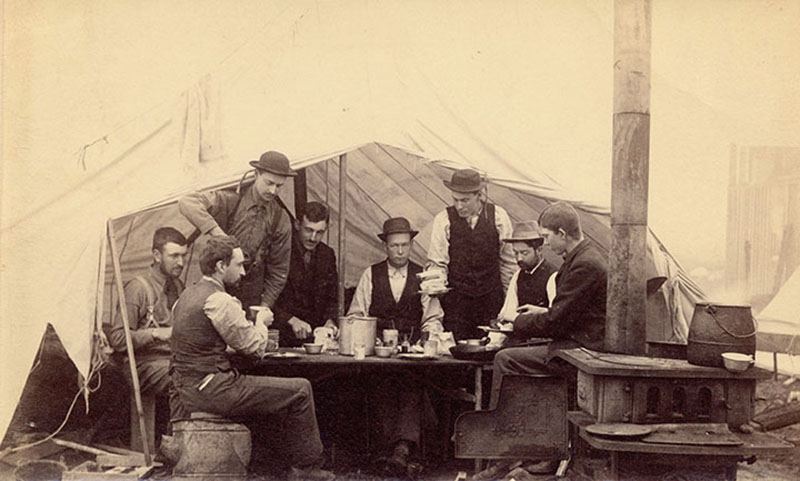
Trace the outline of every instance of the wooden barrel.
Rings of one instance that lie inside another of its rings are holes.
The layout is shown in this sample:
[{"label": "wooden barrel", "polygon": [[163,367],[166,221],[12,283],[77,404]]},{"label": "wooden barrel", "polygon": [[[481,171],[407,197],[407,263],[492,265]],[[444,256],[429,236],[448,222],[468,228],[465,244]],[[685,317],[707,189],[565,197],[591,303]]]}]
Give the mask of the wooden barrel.
[{"label": "wooden barrel", "polygon": [[184,480],[201,481],[219,479],[230,481],[246,480],[247,468],[251,454],[251,439],[249,429],[245,426],[217,416],[203,413],[192,413],[192,419],[176,422],[173,427],[174,435],[180,446],[180,457],[173,471],[173,480],[180,481]]},{"label": "wooden barrel", "polygon": [[719,305],[704,303],[697,303],[695,308],[689,330],[687,349],[687,359],[690,364],[715,367],[723,367],[722,352],[736,352],[745,354],[754,355],[756,346],[756,326],[749,306]]}]

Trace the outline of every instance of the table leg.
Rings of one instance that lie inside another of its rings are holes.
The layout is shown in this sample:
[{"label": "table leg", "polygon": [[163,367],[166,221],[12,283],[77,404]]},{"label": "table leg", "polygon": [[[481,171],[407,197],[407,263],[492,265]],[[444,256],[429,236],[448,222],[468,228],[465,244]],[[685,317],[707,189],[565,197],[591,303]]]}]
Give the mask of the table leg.
[{"label": "table leg", "polygon": [[[475,411],[482,411],[482,380],[483,366],[479,365],[475,367],[474,374],[474,392],[475,398],[474,407]],[[475,473],[479,473],[483,468],[483,459],[475,459],[474,467],[475,469]]]}]

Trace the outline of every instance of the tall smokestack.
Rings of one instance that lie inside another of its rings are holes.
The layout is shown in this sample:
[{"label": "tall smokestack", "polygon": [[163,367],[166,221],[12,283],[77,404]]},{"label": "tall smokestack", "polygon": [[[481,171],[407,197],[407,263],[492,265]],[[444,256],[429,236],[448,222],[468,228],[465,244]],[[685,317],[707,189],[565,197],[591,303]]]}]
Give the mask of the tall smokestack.
[{"label": "tall smokestack", "polygon": [[650,56],[651,34],[651,4],[649,0],[615,0],[614,15],[614,96],[611,219],[612,236],[609,265],[605,348],[612,352],[639,355],[646,354],[646,253],[650,111]]}]

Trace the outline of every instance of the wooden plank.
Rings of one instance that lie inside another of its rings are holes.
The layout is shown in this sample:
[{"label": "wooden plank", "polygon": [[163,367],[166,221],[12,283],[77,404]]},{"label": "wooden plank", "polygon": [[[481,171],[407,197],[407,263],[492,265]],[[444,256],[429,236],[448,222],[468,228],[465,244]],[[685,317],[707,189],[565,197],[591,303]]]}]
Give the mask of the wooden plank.
[{"label": "wooden plank", "polygon": [[790,403],[785,405],[769,409],[761,412],[754,417],[753,421],[757,423],[766,431],[777,429],[783,427],[800,422],[800,403]]},{"label": "wooden plank", "polygon": [[52,438],[52,442],[60,446],[96,455],[107,455],[111,453],[105,451],[97,448],[70,441],[60,439],[56,438]]},{"label": "wooden plank", "polygon": [[768,371],[757,367],[753,367],[742,373],[733,373],[721,368],[708,367],[689,364],[686,360],[649,357],[597,352],[582,348],[559,351],[558,356],[582,371],[593,375],[641,377],[698,378],[729,379],[769,379],[772,374]]},{"label": "wooden plank", "polygon": [[592,448],[608,451],[619,452],[682,455],[740,456],[763,455],[768,454],[783,453],[794,448],[792,444],[788,443],[773,435],[765,433],[754,433],[750,434],[732,433],[744,443],[740,446],[712,446],[652,444],[641,441],[625,441],[601,438],[591,435],[585,431],[585,427],[595,423],[595,419],[583,412],[570,411],[567,416],[569,421],[579,428],[579,434]]},{"label": "wooden plank", "polygon": [[[127,315],[126,303],[121,271],[119,254],[116,245],[116,241],[114,233],[113,222],[107,221],[107,237],[111,253],[116,285],[118,293],[120,309],[119,309],[123,323],[126,345],[126,352],[128,356],[130,371],[134,394],[135,404],[138,413],[140,433],[143,440],[148,438],[144,414],[142,404],[140,387],[133,345],[130,330],[130,322]],[[151,454],[147,443],[143,443],[143,448],[145,459],[148,465],[152,463]]]}]

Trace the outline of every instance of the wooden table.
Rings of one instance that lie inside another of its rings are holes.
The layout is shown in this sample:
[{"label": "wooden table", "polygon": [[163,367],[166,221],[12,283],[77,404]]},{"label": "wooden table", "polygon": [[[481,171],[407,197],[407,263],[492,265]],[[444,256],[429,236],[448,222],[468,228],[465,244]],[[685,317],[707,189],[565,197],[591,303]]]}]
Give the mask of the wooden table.
[{"label": "wooden table", "polygon": [[[316,382],[342,374],[353,375],[370,372],[389,372],[396,371],[411,375],[423,385],[449,398],[472,403],[475,411],[483,410],[482,400],[483,396],[483,371],[491,368],[492,362],[462,360],[456,359],[451,356],[442,355],[435,359],[426,359],[410,360],[397,357],[383,358],[371,356],[358,360],[353,357],[329,352],[316,355],[306,354],[302,348],[281,348],[279,352],[299,354],[293,358],[266,357],[258,361],[247,361],[237,356],[232,356],[232,362],[243,373],[251,375],[295,375],[308,378]],[[432,381],[426,374],[434,373],[434,378],[441,378],[451,372],[465,371],[472,371],[473,388],[471,393],[460,390],[444,388]],[[476,471],[481,466],[482,460],[476,460]]]},{"label": "wooden table", "polygon": [[438,375],[449,371],[471,370],[473,374],[473,393],[450,391],[431,383],[427,386],[456,399],[473,403],[475,410],[482,410],[482,386],[484,369],[491,369],[491,362],[485,362],[462,360],[443,355],[435,359],[408,360],[397,357],[381,358],[372,355],[359,361],[353,357],[329,352],[316,355],[307,355],[303,349],[293,348],[281,348],[279,352],[296,354],[300,357],[285,358],[275,357],[267,357],[255,362],[246,361],[237,357],[233,357],[234,364],[244,373],[254,375],[272,375],[276,373],[289,371],[304,374],[317,367],[325,369],[325,377],[331,377],[340,373],[358,374],[362,372],[398,370],[411,373],[436,371]]}]

